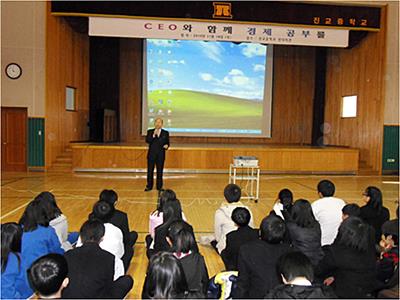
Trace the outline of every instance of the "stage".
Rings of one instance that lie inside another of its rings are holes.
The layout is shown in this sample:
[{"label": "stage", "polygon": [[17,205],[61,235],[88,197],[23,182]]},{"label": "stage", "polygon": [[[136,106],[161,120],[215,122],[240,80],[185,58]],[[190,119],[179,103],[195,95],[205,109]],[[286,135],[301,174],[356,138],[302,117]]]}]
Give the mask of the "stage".
[{"label": "stage", "polygon": [[[358,170],[359,156],[359,149],[344,147],[318,147],[294,145],[254,145],[232,144],[172,144],[168,151],[165,166],[165,172],[203,173],[227,173],[234,156],[256,156],[259,160],[260,169],[262,173],[300,174],[356,174]],[[146,159],[147,145],[143,143],[139,144],[128,144],[118,143],[112,144],[80,143],[71,143],[73,172],[145,172],[147,163]]]}]

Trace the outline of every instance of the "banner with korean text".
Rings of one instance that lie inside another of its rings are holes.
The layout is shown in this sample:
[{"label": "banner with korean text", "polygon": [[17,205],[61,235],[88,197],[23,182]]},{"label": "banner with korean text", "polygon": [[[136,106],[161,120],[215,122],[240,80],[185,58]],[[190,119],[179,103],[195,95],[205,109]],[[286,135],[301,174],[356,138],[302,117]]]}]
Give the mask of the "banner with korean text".
[{"label": "banner with korean text", "polygon": [[271,44],[311,46],[334,47],[340,47],[344,48],[348,46],[349,34],[349,30],[312,27],[283,26],[219,22],[212,21],[208,22],[204,21],[185,21],[146,19],[116,18],[94,17],[89,17],[89,36],[96,36],[124,37],[137,38],[168,39],[191,40],[241,42]]}]

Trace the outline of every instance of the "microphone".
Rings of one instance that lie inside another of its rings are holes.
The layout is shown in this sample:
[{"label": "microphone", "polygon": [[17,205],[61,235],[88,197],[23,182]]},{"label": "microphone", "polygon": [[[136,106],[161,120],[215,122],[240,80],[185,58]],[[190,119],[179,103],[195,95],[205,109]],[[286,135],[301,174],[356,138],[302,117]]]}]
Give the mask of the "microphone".
[{"label": "microphone", "polygon": [[153,134],[153,138],[157,138],[155,137],[159,138],[161,131],[160,129],[155,129]]}]

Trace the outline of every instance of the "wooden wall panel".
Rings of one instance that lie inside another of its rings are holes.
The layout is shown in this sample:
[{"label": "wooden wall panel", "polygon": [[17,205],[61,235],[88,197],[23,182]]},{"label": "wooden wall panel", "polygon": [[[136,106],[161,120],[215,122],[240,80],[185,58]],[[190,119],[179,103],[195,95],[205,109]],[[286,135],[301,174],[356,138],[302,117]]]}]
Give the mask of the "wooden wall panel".
[{"label": "wooden wall panel", "polygon": [[137,39],[121,38],[120,41],[120,139],[124,142],[133,142],[141,140],[141,106],[142,84],[142,39]]},{"label": "wooden wall panel", "polygon": [[[232,161],[232,157],[242,155],[253,155],[259,158],[261,171],[288,173],[356,173],[358,169],[358,162],[359,154],[357,149],[341,148],[331,148],[284,146],[273,146],[263,147],[259,144],[252,147],[236,145],[216,145],[209,147],[191,145],[174,145],[168,150],[165,168],[172,170],[223,171],[228,171],[229,165]],[[84,170],[105,169],[119,171],[137,169],[146,169],[146,161],[147,147],[143,146],[74,144],[72,148],[73,156],[73,169],[78,170]]]},{"label": "wooden wall panel", "polygon": [[[46,135],[45,145],[46,151],[46,167],[50,167],[52,163],[64,150],[70,141],[88,140],[88,127],[87,127],[89,107],[88,93],[89,65],[89,37],[85,34],[80,34],[74,31],[62,17],[55,17],[50,15],[50,2],[47,3],[46,32],[46,101],[45,105],[46,115],[45,129]],[[76,111],[66,111],[65,106],[65,86],[71,86],[76,88]]]},{"label": "wooden wall panel", "polygon": [[[274,79],[272,123],[272,138],[229,138],[207,137],[171,137],[171,143],[209,143],[284,144],[309,144],[311,140],[312,116],[312,108],[314,88],[315,51],[314,47],[274,46]],[[142,41],[138,39],[121,39],[120,48],[120,118],[121,142],[134,142],[143,141],[141,134],[141,109],[142,71]]]},{"label": "wooden wall panel", "polygon": [[[333,145],[348,146],[360,149],[360,162],[376,171],[381,171],[383,128],[384,98],[385,83],[384,78],[385,54],[385,8],[382,12],[382,29],[376,33],[371,32],[358,45],[351,49],[328,49],[327,64],[325,122],[329,124],[330,129],[324,136],[325,144]],[[358,95],[357,118],[341,118],[341,97],[347,95]]]}]

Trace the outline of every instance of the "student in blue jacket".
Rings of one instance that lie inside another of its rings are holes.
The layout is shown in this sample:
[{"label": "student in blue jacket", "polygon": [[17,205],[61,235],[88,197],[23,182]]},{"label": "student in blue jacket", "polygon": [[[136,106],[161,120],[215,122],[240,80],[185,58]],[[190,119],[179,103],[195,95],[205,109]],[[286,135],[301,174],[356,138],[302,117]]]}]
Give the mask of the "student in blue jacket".
[{"label": "student in blue jacket", "polygon": [[[34,261],[39,258],[50,253],[55,253],[63,255],[64,253],[57,235],[53,227],[49,226],[49,221],[43,208],[37,200],[33,200],[26,208],[24,213],[20,220],[23,229],[21,253],[22,260],[21,264],[26,284],[29,285],[27,275],[27,271]],[[31,296],[34,290],[30,289]]]},{"label": "student in blue jacket", "polygon": [[27,285],[22,272],[21,263],[21,248],[22,228],[16,223],[6,223],[1,225],[1,299],[26,298],[32,294],[30,289]]}]

